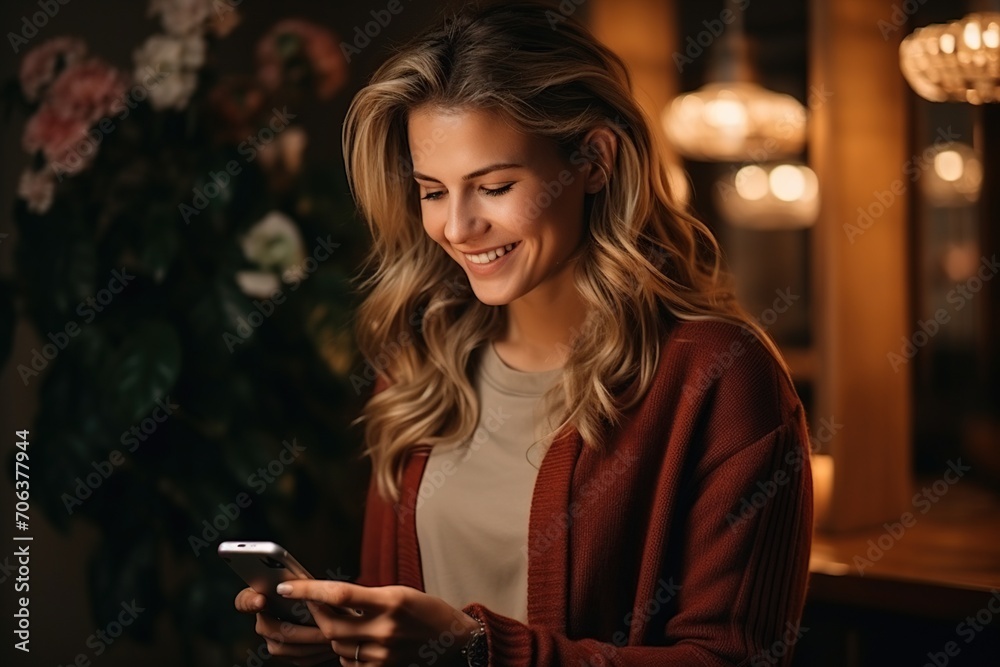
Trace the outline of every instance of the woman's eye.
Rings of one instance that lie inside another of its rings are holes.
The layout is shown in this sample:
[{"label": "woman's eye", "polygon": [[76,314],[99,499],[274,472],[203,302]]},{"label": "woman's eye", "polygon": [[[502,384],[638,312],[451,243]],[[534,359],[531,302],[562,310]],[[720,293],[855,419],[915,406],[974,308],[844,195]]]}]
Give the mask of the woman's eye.
[{"label": "woman's eye", "polygon": [[513,183],[509,183],[501,187],[494,189],[486,188],[482,188],[484,194],[488,196],[499,196],[505,194],[511,190],[513,186]]},{"label": "woman's eye", "polygon": [[422,200],[433,201],[439,199],[444,193],[440,191],[435,191],[433,192],[428,192],[425,196],[421,197]]}]

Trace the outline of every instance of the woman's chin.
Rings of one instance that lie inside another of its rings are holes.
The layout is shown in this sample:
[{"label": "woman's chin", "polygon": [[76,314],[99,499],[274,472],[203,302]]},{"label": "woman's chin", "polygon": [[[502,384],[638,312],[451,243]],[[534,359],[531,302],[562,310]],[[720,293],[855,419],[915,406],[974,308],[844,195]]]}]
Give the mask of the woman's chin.
[{"label": "woman's chin", "polygon": [[508,305],[511,301],[510,295],[506,293],[501,293],[495,290],[490,289],[486,289],[482,286],[477,287],[475,279],[473,277],[470,281],[473,292],[478,300],[485,305],[492,306],[499,306]]}]

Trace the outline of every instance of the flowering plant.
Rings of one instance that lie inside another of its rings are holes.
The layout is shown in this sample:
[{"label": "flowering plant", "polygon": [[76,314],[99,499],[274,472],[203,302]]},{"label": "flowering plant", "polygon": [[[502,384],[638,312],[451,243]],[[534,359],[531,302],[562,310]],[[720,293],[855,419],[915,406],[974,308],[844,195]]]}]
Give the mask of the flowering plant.
[{"label": "flowering plant", "polygon": [[[59,528],[83,516],[104,533],[92,560],[90,589],[99,628],[120,612],[121,601],[134,599],[146,610],[126,630],[138,638],[151,639],[158,611],[170,610],[183,637],[231,646],[253,629],[232,611],[232,598],[242,585],[214,553],[222,538],[273,539],[293,548],[298,538],[319,561],[354,566],[359,520],[356,499],[364,490],[356,465],[357,437],[348,427],[360,397],[347,378],[356,357],[348,323],[356,301],[351,281],[366,245],[336,159],[323,164],[307,159],[308,131],[298,120],[302,107],[331,99],[346,84],[347,68],[332,32],[297,18],[276,23],[257,43],[255,72],[220,72],[213,55],[240,20],[234,5],[222,0],[152,0],[148,8],[163,28],[137,48],[127,72],[92,54],[82,38],[54,38],[23,54],[17,80],[7,87],[6,110],[26,117],[22,142],[28,163],[20,177],[14,215],[17,237],[14,280],[0,282],[0,354],[6,357],[14,308],[33,323],[42,343],[9,361],[26,387],[38,389],[40,409],[32,434],[32,501]],[[323,521],[339,517],[339,528],[321,524],[328,541],[314,541],[321,506]]]}]

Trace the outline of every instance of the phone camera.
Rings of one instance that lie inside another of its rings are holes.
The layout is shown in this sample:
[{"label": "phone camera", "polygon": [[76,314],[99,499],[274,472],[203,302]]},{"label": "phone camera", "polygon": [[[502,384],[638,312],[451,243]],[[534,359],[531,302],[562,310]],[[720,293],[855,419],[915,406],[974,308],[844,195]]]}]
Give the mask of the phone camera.
[{"label": "phone camera", "polygon": [[261,557],[260,560],[268,567],[274,569],[285,569],[285,565],[278,561],[270,557]]}]

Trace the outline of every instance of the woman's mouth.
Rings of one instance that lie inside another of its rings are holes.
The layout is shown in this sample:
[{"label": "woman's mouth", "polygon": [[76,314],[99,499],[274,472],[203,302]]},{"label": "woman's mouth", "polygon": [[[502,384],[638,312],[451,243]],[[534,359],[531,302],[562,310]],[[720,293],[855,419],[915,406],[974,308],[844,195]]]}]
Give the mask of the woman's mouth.
[{"label": "woman's mouth", "polygon": [[492,249],[486,252],[474,255],[463,253],[470,262],[481,265],[487,265],[503,256],[514,249],[520,242],[512,243]]}]

